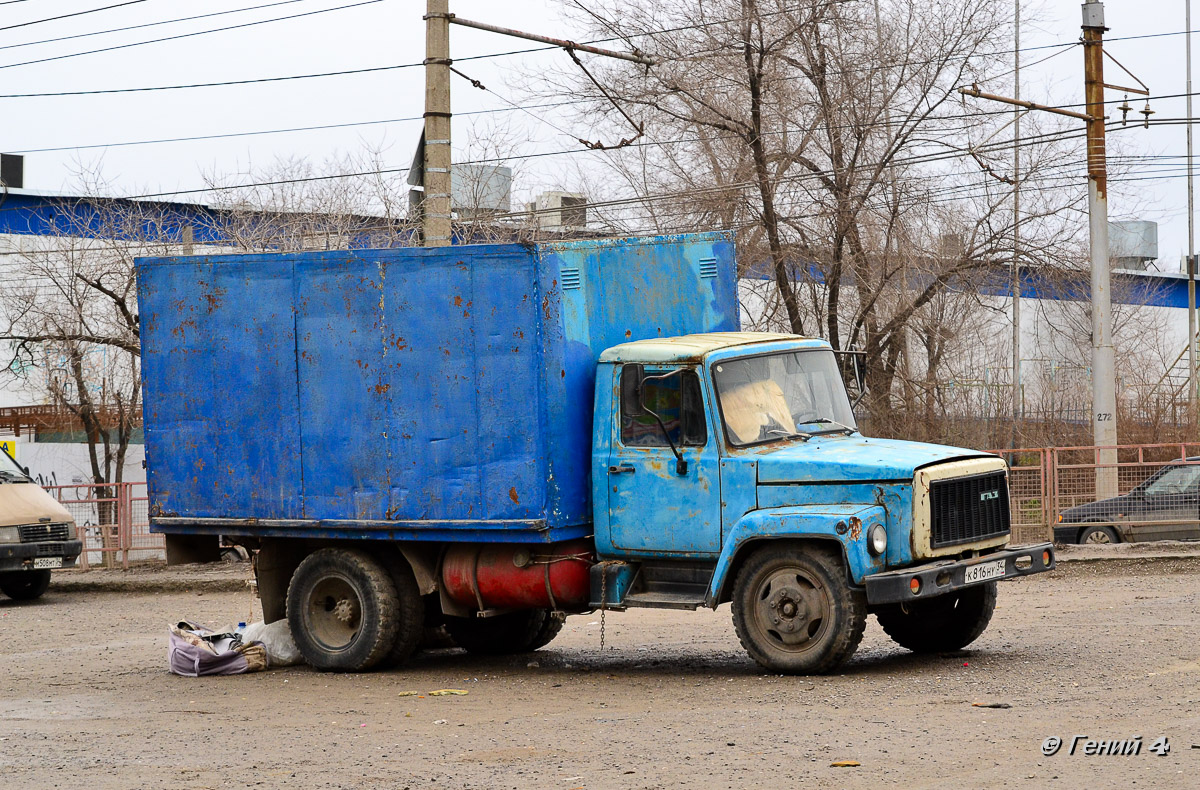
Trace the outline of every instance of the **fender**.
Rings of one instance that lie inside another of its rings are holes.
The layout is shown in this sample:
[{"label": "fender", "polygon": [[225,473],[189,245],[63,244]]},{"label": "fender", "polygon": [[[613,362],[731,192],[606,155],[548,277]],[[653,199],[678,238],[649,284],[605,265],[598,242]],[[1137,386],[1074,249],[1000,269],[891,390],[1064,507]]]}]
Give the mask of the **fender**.
[{"label": "fender", "polygon": [[865,576],[886,570],[885,556],[872,556],[867,547],[867,531],[875,523],[887,525],[886,511],[879,505],[845,504],[825,504],[782,507],[752,511],[740,518],[728,533],[714,571],[706,601],[708,607],[715,608],[722,598],[730,571],[738,557],[750,543],[776,539],[812,538],[835,541],[841,546],[851,583],[861,585]]}]

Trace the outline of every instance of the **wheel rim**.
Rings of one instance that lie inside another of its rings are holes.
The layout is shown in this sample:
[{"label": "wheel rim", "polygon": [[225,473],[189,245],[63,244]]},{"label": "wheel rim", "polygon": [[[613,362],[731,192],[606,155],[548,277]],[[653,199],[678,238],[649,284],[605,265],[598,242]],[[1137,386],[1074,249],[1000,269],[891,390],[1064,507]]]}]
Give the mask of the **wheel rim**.
[{"label": "wheel rim", "polygon": [[828,627],[832,605],[828,592],[818,581],[797,568],[783,568],[770,573],[759,585],[753,607],[753,620],[758,630],[774,648],[793,653],[801,653],[814,648],[820,641]]},{"label": "wheel rim", "polygon": [[353,643],[361,628],[362,622],[363,602],[355,587],[345,578],[338,576],[330,576],[322,579],[315,584],[308,598],[308,604],[306,608],[308,632],[326,651],[335,652],[345,650]]},{"label": "wheel rim", "polygon": [[1109,544],[1113,542],[1108,533],[1102,530],[1093,530],[1087,535],[1084,542],[1087,544]]}]

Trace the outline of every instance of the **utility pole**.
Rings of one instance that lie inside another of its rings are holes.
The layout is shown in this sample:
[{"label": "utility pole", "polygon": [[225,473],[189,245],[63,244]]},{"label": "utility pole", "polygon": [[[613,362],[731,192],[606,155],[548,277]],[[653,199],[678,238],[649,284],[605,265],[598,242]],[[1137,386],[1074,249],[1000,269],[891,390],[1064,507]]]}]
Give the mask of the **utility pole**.
[{"label": "utility pole", "polygon": [[1188,408],[1189,422],[1195,427],[1199,415],[1197,407],[1200,396],[1197,379],[1196,318],[1196,270],[1194,228],[1192,100],[1191,0],[1185,0],[1186,95],[1187,198],[1188,226],[1188,254],[1187,258],[1188,290]]},{"label": "utility pole", "polygon": [[451,150],[450,57],[448,0],[427,0],[426,27],[426,54],[425,65],[426,87],[424,122],[424,164],[422,214],[423,243],[427,248],[451,245],[451,171],[452,155]]},{"label": "utility pole", "polygon": [[450,57],[449,28],[453,24],[562,47],[572,53],[577,51],[630,61],[647,66],[654,66],[656,61],[637,52],[624,53],[459,18],[448,10],[448,0],[427,0],[426,23],[426,57],[425,62],[426,86],[423,167],[423,234],[425,247],[447,246],[452,243],[451,169],[452,165],[450,82],[453,61]]},{"label": "utility pole", "polygon": [[1103,4],[1097,0],[1089,0],[1082,5],[1085,78],[1085,98],[1088,117],[1086,124],[1091,275],[1093,428],[1093,443],[1099,447],[1096,477],[1096,497],[1105,498],[1117,495],[1117,441],[1115,375],[1115,356],[1111,331],[1111,271],[1109,262],[1103,59],[1103,34],[1105,30]]},{"label": "utility pole", "polygon": [[[1017,424],[1022,414],[1020,313],[1021,293],[1020,264],[1020,121],[1022,112],[1019,106],[1014,108],[1013,166],[1013,246],[1011,287],[1012,297],[1012,354],[1012,419],[1010,445],[1014,449],[1018,446]],[[1020,102],[1020,0],[1015,0],[1014,49],[1014,98]]]}]

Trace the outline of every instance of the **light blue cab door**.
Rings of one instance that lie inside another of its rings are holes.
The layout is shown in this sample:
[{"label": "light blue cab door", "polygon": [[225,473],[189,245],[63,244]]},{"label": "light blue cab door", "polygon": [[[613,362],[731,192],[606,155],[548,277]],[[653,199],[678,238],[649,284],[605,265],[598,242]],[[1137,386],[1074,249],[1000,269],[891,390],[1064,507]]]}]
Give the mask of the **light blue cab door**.
[{"label": "light blue cab door", "polygon": [[[633,554],[688,557],[718,555],[721,547],[719,463],[716,433],[706,418],[705,387],[695,368],[675,366],[645,368],[643,403],[660,417],[667,432],[687,463],[686,473],[678,474],[675,456],[659,423],[649,414],[640,414],[621,399],[631,397],[631,387],[614,386],[613,433],[608,469],[609,537],[613,548]],[[631,366],[624,366],[617,375],[624,377]],[[653,377],[675,374],[659,380]]]}]

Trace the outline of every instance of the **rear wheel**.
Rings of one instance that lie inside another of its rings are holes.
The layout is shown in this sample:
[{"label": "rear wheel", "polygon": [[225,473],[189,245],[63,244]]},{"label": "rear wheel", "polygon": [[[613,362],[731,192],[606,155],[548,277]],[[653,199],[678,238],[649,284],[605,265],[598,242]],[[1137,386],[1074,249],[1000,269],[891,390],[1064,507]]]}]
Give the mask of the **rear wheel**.
[{"label": "rear wheel", "polygon": [[400,606],[395,585],[388,571],[367,554],[357,550],[326,548],[312,553],[301,562],[292,576],[287,595],[287,619],[297,646],[307,662],[315,668],[326,671],[364,671],[381,662],[393,648],[399,628]]},{"label": "rear wheel", "polygon": [[832,671],[853,654],[862,638],[866,617],[866,594],[850,587],[845,580],[845,570],[840,557],[826,549],[800,545],[769,545],[754,553],[739,572],[733,599],[733,621],[738,637],[747,653],[762,666],[772,671],[790,674],[819,674]]},{"label": "rear wheel", "polygon": [[564,616],[547,609],[538,609],[516,612],[484,618],[446,617],[446,628],[456,644],[470,652],[489,655],[500,655],[529,652],[543,647],[555,638],[563,626]]},{"label": "rear wheel", "polygon": [[15,600],[33,600],[44,594],[48,588],[51,578],[51,570],[35,570],[33,571],[22,571],[0,574],[0,590],[9,597]]},{"label": "rear wheel", "polygon": [[1116,532],[1111,527],[1098,525],[1094,525],[1084,529],[1080,536],[1079,543],[1083,544],[1102,545],[1119,543],[1120,539]]},{"label": "rear wheel", "polygon": [[993,614],[997,598],[997,583],[993,581],[969,587],[930,599],[904,604],[891,604],[881,608],[875,613],[882,628],[898,645],[919,653],[949,652],[961,649],[976,640],[986,629]]}]

